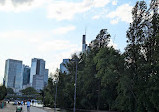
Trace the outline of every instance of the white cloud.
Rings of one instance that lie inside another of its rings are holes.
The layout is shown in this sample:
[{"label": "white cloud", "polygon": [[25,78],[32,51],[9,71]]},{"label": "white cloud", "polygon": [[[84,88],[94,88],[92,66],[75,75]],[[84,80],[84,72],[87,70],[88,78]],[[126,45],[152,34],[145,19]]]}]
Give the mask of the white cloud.
[{"label": "white cloud", "polygon": [[5,0],[0,0],[0,4],[3,5],[5,2]]},{"label": "white cloud", "polygon": [[49,36],[48,32],[36,32],[28,31],[18,30],[14,30],[12,31],[0,32],[0,39],[12,40],[13,38],[13,40],[18,39],[25,39],[30,41],[31,42],[36,40],[40,40],[46,36]]},{"label": "white cloud", "polygon": [[91,18],[95,20],[96,20],[100,18],[100,15],[96,15]]},{"label": "white cloud", "polygon": [[0,11],[8,12],[21,13],[19,12],[29,11],[38,8],[46,8],[47,13],[47,17],[52,19],[61,20],[71,20],[76,14],[83,13],[95,8],[99,8],[103,7],[109,3],[110,3],[110,0],[84,0],[80,2],[70,2],[63,0],[60,1],[56,0],[0,0]]},{"label": "white cloud", "polygon": [[72,26],[59,27],[59,28],[53,30],[53,34],[65,34],[76,29],[76,27],[72,25]]},{"label": "white cloud", "polygon": [[0,6],[0,11],[9,12],[13,12],[17,13],[25,11],[30,11],[28,10],[34,9],[43,5],[46,3],[47,3],[51,0],[6,0],[3,2],[3,0],[2,1],[2,2],[0,2],[1,3]]},{"label": "white cloud", "polygon": [[49,68],[49,69],[53,74],[55,72],[56,68],[59,68],[61,63],[62,63],[63,59],[70,59],[72,54],[76,53],[80,51],[80,48],[79,50],[80,47],[72,48],[74,47],[71,48],[68,50],[62,52],[57,55],[55,55],[53,56],[51,61],[47,62],[47,68]]},{"label": "white cloud", "polygon": [[117,2],[117,0],[113,0],[112,3],[112,5],[117,5],[118,0]]},{"label": "white cloud", "polygon": [[97,13],[92,17],[93,20],[97,20],[101,18],[105,19],[105,14],[107,14],[109,10],[107,8],[103,8],[99,11],[93,13]]},{"label": "white cloud", "polygon": [[59,1],[55,1],[49,5],[47,9],[48,13],[48,16],[46,17],[54,19],[61,21],[59,20],[71,20],[74,16],[74,15],[79,13],[83,13],[90,10],[91,9],[95,7],[96,8],[103,7],[111,1],[107,0],[84,0],[81,2],[71,2]]},{"label": "white cloud", "polygon": [[119,19],[117,18],[112,20],[109,22],[112,24],[117,24],[119,21]]},{"label": "white cloud", "polygon": [[111,46],[115,49],[117,49],[117,44],[115,44],[112,40],[111,38],[110,41],[108,45],[110,48]]},{"label": "white cloud", "polygon": [[38,50],[41,51],[52,51],[67,50],[72,48],[76,48],[78,47],[74,44],[72,44],[68,41],[64,40],[54,40],[50,41],[47,41],[40,44],[40,46],[38,46]]},{"label": "white cloud", "polygon": [[124,4],[120,6],[118,6],[116,10],[109,13],[108,14],[106,17],[113,19],[111,22],[112,23],[118,23],[116,22],[118,21],[114,21],[116,20],[121,21],[129,23],[132,22],[132,17],[131,12],[133,7],[128,4]]},{"label": "white cloud", "polygon": [[109,0],[94,0],[93,3],[94,7],[103,7],[109,3],[111,1]]},{"label": "white cloud", "polygon": [[[38,31],[40,32],[35,32],[19,30],[14,30],[16,31],[0,32],[0,39],[7,40],[13,40],[27,42],[28,44],[32,44],[37,46],[33,49],[36,49],[41,52],[56,51],[67,50],[73,48],[77,48],[77,45],[73,44],[66,40],[60,40],[56,38],[52,38],[50,41],[50,38],[55,34],[52,34],[52,31],[48,32],[50,31],[45,32],[45,31],[42,32]],[[65,28],[61,28],[54,30],[57,34],[63,31],[64,33],[64,34],[73,29],[75,27],[70,27],[70,29],[65,29],[66,27]]]},{"label": "white cloud", "polygon": [[[30,62],[31,58],[35,57],[38,58],[43,58],[45,61],[46,59],[46,67],[49,68],[49,72],[54,72],[56,68],[59,68],[59,66],[62,61],[62,59],[66,58],[70,58],[72,53],[79,51],[80,49],[79,45],[69,42],[71,41],[65,40],[61,40],[57,38],[51,38],[54,37],[52,31],[42,31],[36,32],[30,31],[16,30],[14,31],[0,32],[1,45],[1,49],[0,49],[2,52],[1,59],[3,59],[3,64],[1,61],[0,66],[2,68],[4,68],[4,63],[6,59],[10,57],[14,59],[24,60],[24,64],[30,65]],[[7,46],[7,52],[3,50],[4,46],[6,48]],[[0,71],[0,73],[4,73],[4,71]],[[3,77],[1,74],[0,77]],[[13,47],[14,45],[14,49],[12,49]],[[1,44],[5,43],[4,44],[4,45]],[[0,82],[2,82],[1,79]],[[8,45],[9,43],[9,47]]]}]

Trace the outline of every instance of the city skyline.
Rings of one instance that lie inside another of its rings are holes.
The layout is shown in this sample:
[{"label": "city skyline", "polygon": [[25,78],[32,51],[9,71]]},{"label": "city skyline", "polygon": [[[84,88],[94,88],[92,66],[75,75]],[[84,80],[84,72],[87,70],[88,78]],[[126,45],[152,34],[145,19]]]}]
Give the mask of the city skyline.
[{"label": "city skyline", "polygon": [[48,75],[49,69],[46,69],[45,66],[45,60],[43,59],[36,58],[32,58],[32,62],[30,66],[26,65],[23,64],[23,61],[19,60],[11,59],[7,59],[5,65],[5,72],[3,80],[3,85],[4,85],[8,88],[12,88],[16,93],[23,89],[27,88],[28,87],[32,87],[36,90],[38,91],[46,86],[47,86],[48,82]]},{"label": "city skyline", "polygon": [[[48,68],[50,72],[54,72],[58,67],[59,69],[61,61],[64,59],[70,58],[72,53],[82,51],[82,35],[86,33],[86,43],[88,44],[94,39],[101,29],[108,29],[108,31],[111,35],[111,44],[113,44],[115,48],[120,50],[122,52],[126,45],[126,31],[131,21],[131,10],[134,5],[136,1],[132,1],[122,0],[123,1],[115,0],[75,0],[77,1],[69,0],[46,0],[21,0],[20,2],[12,0],[0,0],[0,12],[1,16],[0,21],[0,43],[1,47],[0,64],[0,83],[4,82],[3,81],[5,65],[5,59],[15,59],[22,60],[27,65],[32,65],[30,60],[34,57],[45,59],[47,63],[45,68]],[[145,0],[148,5],[150,0]]]}]

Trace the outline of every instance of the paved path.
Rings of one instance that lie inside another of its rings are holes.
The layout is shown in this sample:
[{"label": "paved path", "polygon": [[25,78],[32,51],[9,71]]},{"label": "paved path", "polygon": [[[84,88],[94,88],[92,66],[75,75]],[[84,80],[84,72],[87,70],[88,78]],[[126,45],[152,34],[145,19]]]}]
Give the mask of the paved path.
[{"label": "paved path", "polygon": [[[30,112],[48,112],[41,109],[34,107],[30,107]],[[27,112],[27,107],[25,106],[23,106],[23,112]]]},{"label": "paved path", "polygon": [[16,106],[12,105],[13,104],[8,104],[4,107],[6,108],[0,109],[0,112],[16,112]]},{"label": "paved path", "polygon": [[[16,112],[16,106],[11,104],[7,104],[5,108],[1,109],[0,108],[0,112]],[[43,110],[42,108],[31,107],[30,110],[30,112],[51,112],[47,109]],[[27,112],[27,107],[25,106],[27,105],[23,106],[23,111],[21,112]],[[52,112],[53,112],[53,111],[52,110]]]}]

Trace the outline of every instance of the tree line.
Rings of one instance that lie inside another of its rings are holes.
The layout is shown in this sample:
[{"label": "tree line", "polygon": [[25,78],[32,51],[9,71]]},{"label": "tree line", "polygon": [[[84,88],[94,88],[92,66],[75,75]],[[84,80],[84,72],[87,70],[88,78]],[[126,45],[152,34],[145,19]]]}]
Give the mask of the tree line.
[{"label": "tree line", "polygon": [[[132,17],[133,21],[130,25],[126,33],[127,41],[127,45],[124,52],[122,54],[120,51],[108,46],[111,37],[107,30],[103,28],[93,41],[93,46],[90,46],[90,50],[85,53],[75,54],[71,58],[78,60],[77,95],[76,108],[82,109],[93,110],[115,110],[123,112],[158,112],[159,110],[159,51],[159,15],[154,10],[154,14],[152,10],[148,10],[147,5],[144,1],[138,1],[132,10]],[[74,97],[75,69],[75,62],[71,61],[65,65],[70,73],[67,74],[59,72],[57,87],[58,85],[57,100],[57,106],[61,108],[73,108]],[[45,97],[44,105],[53,107],[55,102],[54,98],[56,85],[50,77],[48,82],[48,86],[44,90],[45,94],[44,99]]]}]

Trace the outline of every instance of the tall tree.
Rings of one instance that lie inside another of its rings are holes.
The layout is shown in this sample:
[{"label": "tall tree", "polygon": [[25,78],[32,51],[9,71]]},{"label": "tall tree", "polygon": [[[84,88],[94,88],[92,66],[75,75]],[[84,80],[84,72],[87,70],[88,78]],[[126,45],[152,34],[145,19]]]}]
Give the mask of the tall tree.
[{"label": "tall tree", "polygon": [[100,109],[108,109],[110,110],[114,108],[115,104],[115,100],[117,96],[117,89],[116,89],[118,84],[119,76],[122,74],[124,65],[124,59],[120,53],[118,51],[111,47],[101,48],[100,50],[94,58],[94,60],[96,64],[96,68],[98,72],[97,73],[97,77],[100,81],[100,91],[99,96],[101,100],[101,102],[99,99]]},{"label": "tall tree", "polygon": [[[118,87],[118,95],[119,93],[117,100],[119,103],[118,109],[119,108],[122,110],[131,112],[142,111],[146,111],[146,109],[144,103],[146,101],[142,100],[147,98],[146,97],[145,93],[141,93],[146,90],[147,87],[146,86],[147,78],[146,80],[147,75],[144,70],[143,64],[145,63],[145,55],[143,49],[143,45],[145,41],[149,36],[150,35],[150,31],[149,31],[151,26],[150,24],[149,17],[146,16],[150,16],[148,11],[147,10],[146,2],[144,1],[138,1],[132,11],[132,16],[133,22],[131,23],[129,28],[127,32],[127,42],[128,44],[125,50],[125,54],[124,52],[125,58],[125,70],[124,75],[120,78],[120,82]],[[143,90],[142,92],[140,91]]]},{"label": "tall tree", "polygon": [[7,94],[7,90],[5,86],[0,86],[0,101],[4,99]]},{"label": "tall tree", "polygon": [[107,45],[108,45],[110,41],[110,37],[111,37],[107,30],[108,29],[102,29],[98,35],[97,35],[95,40],[91,41],[90,45],[91,49],[95,49],[107,47]]}]

